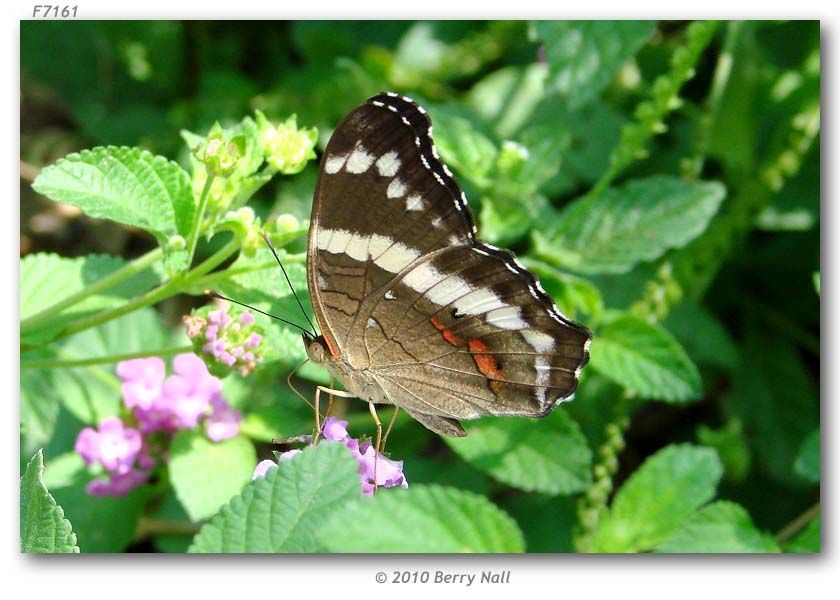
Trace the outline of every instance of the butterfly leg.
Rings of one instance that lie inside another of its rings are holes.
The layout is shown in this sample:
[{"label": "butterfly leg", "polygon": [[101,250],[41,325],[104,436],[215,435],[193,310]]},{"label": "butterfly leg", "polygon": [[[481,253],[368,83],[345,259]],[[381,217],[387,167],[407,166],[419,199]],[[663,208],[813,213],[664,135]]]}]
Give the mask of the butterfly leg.
[{"label": "butterfly leg", "polygon": [[331,395],[346,398],[351,398],[356,397],[352,394],[342,390],[337,390],[319,385],[316,387],[315,398],[315,414],[316,426],[315,433],[313,437],[313,445],[317,445],[317,443],[321,433],[320,414],[319,408],[320,406],[320,397],[321,391]]},{"label": "butterfly leg", "polygon": [[395,406],[394,411],[384,434],[382,440],[382,451],[384,452],[386,445],[388,437],[395,422],[400,409],[400,406]]},{"label": "butterfly leg", "polygon": [[369,409],[376,425],[377,432],[374,461],[374,494],[376,493],[378,485],[377,480],[377,468],[378,460],[381,448],[382,434],[382,425],[375,408],[375,404],[373,402],[369,402]]}]

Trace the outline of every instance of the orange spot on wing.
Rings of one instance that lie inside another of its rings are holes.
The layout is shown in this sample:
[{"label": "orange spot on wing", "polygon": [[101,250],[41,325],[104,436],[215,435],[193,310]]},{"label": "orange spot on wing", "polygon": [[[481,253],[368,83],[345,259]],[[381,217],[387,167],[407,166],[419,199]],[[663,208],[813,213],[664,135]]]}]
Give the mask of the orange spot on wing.
[{"label": "orange spot on wing", "polygon": [[445,341],[454,346],[457,346],[461,344],[461,340],[453,332],[440,322],[435,316],[431,317],[431,322],[436,329],[440,331]]},{"label": "orange spot on wing", "polygon": [[468,348],[472,355],[477,367],[482,374],[490,380],[489,385],[494,392],[498,393],[503,383],[497,380],[504,378],[504,374],[499,363],[494,355],[488,353],[489,347],[480,339],[476,338],[468,341]]}]

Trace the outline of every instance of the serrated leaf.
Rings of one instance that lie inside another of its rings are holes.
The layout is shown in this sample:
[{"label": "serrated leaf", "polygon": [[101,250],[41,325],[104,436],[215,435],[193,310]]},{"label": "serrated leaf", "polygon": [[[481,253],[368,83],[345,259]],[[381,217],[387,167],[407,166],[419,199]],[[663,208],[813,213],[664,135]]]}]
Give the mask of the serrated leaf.
[{"label": "serrated leaf", "polygon": [[79,549],[71,524],[64,516],[64,512],[49,492],[43,480],[44,470],[43,451],[39,450],[29,462],[20,483],[20,551],[27,553],[78,553]]},{"label": "serrated leaf", "polygon": [[814,518],[810,520],[804,529],[782,546],[785,553],[821,553],[821,517],[818,513]]},{"label": "serrated leaf", "polygon": [[46,342],[68,322],[124,303],[158,284],[161,279],[151,268],[144,270],[98,294],[92,295],[62,311],[45,322],[30,327],[25,321],[115,272],[127,264],[122,258],[105,255],[92,255],[76,258],[68,258],[46,253],[25,255],[20,261],[20,295],[21,343],[26,344],[29,339],[42,343]]},{"label": "serrated leaf", "polygon": [[596,552],[636,552],[654,549],[677,531],[696,510],[714,497],[716,488],[722,474],[722,466],[715,452],[711,449],[688,445],[670,445],[649,457],[618,491],[608,513],[601,521],[595,540]]},{"label": "serrated leaf", "polygon": [[642,45],[654,31],[656,23],[652,21],[535,21],[532,25],[532,36],[544,43],[546,59],[550,67],[546,88],[557,92],[566,98],[570,106],[579,106],[594,98],[612,79],[618,70]]},{"label": "serrated leaf", "polygon": [[317,533],[327,518],[361,495],[358,465],[346,447],[339,443],[323,442],[316,447],[309,447],[289,461],[285,461],[249,485],[202,528],[190,548],[190,552],[218,553],[223,552],[318,552],[326,550]]},{"label": "serrated leaf", "polygon": [[762,532],[755,527],[749,514],[741,505],[727,501],[716,501],[703,508],[687,519],[683,526],[656,548],[656,552],[667,553],[772,553],[780,551],[772,535]]},{"label": "serrated leaf", "polygon": [[177,433],[170,447],[169,475],[172,485],[179,500],[193,521],[197,521],[212,516],[250,481],[256,461],[256,452],[250,441],[243,437],[237,437],[219,442],[210,441],[202,430],[184,430]]},{"label": "serrated leaf", "polygon": [[680,345],[664,328],[629,314],[623,314],[609,322],[595,334],[590,351],[590,361],[591,367],[611,380],[643,397],[677,403],[696,399],[702,392],[702,382],[697,369]]},{"label": "serrated leaf", "polygon": [[805,439],[800,448],[798,455],[794,464],[794,471],[808,481],[812,483],[820,483],[820,431],[817,429],[810,433]]},{"label": "serrated leaf", "polygon": [[517,553],[525,551],[522,534],[514,521],[485,497],[453,488],[419,484],[406,489],[381,490],[374,498],[361,498],[340,508],[318,531],[319,539],[330,552],[442,553]]},{"label": "serrated leaf", "polygon": [[467,427],[468,436],[464,438],[445,438],[446,442],[461,458],[499,481],[526,491],[534,491],[552,495],[567,495],[584,490],[590,482],[591,451],[577,424],[560,408],[543,419],[505,418],[495,418],[476,421]]},{"label": "serrated leaf", "polygon": [[534,231],[534,240],[537,253],[546,260],[554,264],[583,273],[623,273],[629,271],[638,263],[657,259],[670,249],[682,247],[703,232],[718,209],[725,195],[725,187],[717,182],[686,181],[670,176],[655,176],[633,180],[618,188],[611,188],[598,195],[585,197],[570,204],[560,213],[547,233]]},{"label": "serrated leaf", "polygon": [[67,203],[78,207],[91,217],[108,219],[147,230],[163,241],[173,234],[188,235],[195,219],[196,209],[189,176],[177,163],[137,148],[106,146],[71,154],[43,169],[32,185],[35,190],[55,201]]}]

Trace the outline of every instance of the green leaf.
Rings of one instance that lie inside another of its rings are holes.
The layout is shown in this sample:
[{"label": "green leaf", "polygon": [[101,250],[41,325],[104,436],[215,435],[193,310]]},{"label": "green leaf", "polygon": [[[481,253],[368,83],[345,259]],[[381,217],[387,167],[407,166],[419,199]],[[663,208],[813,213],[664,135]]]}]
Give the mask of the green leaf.
[{"label": "green leaf", "polygon": [[593,183],[609,168],[611,151],[619,144],[622,125],[626,122],[626,117],[614,106],[602,101],[595,101],[572,111],[568,110],[565,100],[553,95],[544,98],[537,106],[529,119],[529,128],[553,131],[558,135],[566,135],[570,137],[569,146],[561,157],[560,173],[542,187],[542,191],[550,197],[555,197]]},{"label": "green leaf", "polygon": [[594,335],[590,353],[590,363],[593,368],[611,380],[643,397],[677,403],[693,400],[702,394],[702,382],[698,370],[676,340],[662,327],[648,322],[629,314],[623,314],[609,322]]},{"label": "green leaf", "polygon": [[108,219],[147,230],[163,242],[175,233],[186,237],[193,225],[196,211],[189,175],[176,163],[137,148],[106,146],[71,154],[43,169],[32,185],[35,190],[55,201],[67,203],[81,208],[88,216]]},{"label": "green leaf", "polygon": [[[20,320],[24,321],[79,292],[118,270],[127,264],[122,258],[104,255],[92,255],[76,258],[68,258],[46,253],[25,255],[20,261]],[[22,323],[21,343],[25,344],[30,338],[40,343],[47,341],[67,323],[102,310],[121,305],[158,284],[161,279],[149,268],[97,294],[92,295],[66,309],[43,323],[28,328],[26,323]]]},{"label": "green leaf", "polygon": [[[730,334],[719,320],[702,306],[690,300],[686,299],[672,308],[663,324],[675,337],[694,361],[698,363],[716,366],[731,371],[737,368],[740,358],[738,349]],[[697,331],[702,331],[704,335],[697,335]]]},{"label": "green leaf", "polygon": [[596,536],[596,552],[635,552],[649,550],[657,547],[679,529],[696,510],[714,497],[716,487],[722,474],[722,466],[715,452],[711,449],[688,445],[671,445],[659,451],[647,459],[619,490],[606,517],[601,520]]},{"label": "green leaf", "polygon": [[49,492],[43,480],[44,470],[43,451],[39,450],[29,462],[20,483],[20,551],[27,553],[78,553],[79,549],[71,524],[64,516],[64,512]]},{"label": "green leaf", "polygon": [[804,441],[819,425],[818,392],[797,349],[783,337],[749,329],[742,355],[741,368],[735,373],[725,405],[730,407],[743,423],[745,432],[755,450],[757,461],[772,478],[779,482],[793,486],[803,486],[803,480],[794,470],[794,464]]},{"label": "green leaf", "polygon": [[509,516],[483,496],[453,488],[418,484],[405,489],[380,490],[374,498],[361,498],[340,508],[318,531],[319,538],[329,552],[430,553],[518,553],[524,551],[523,537],[515,522]]},{"label": "green leaf", "polygon": [[820,432],[817,428],[807,436],[801,446],[798,455],[794,464],[794,471],[808,481],[812,483],[820,483]]},{"label": "green leaf", "polygon": [[[52,491],[57,501],[64,507],[66,515],[72,521],[81,551],[87,553],[122,552],[134,541],[137,528],[149,495],[148,486],[141,486],[123,497],[98,497],[90,495],[84,488],[91,478],[83,469],[71,486],[55,488]],[[49,480],[50,465],[47,470]]]},{"label": "green leaf", "polygon": [[684,525],[661,544],[656,547],[656,552],[669,553],[772,553],[780,551],[772,535],[760,531],[753,524],[749,514],[741,505],[727,501],[716,501],[703,508],[687,519]]},{"label": "green leaf", "polygon": [[639,262],[656,260],[670,249],[682,247],[703,232],[718,209],[725,195],[725,187],[717,182],[686,181],[670,176],[654,176],[648,178],[633,180],[618,188],[611,188],[599,195],[585,197],[570,204],[558,215],[548,234],[536,230],[533,235],[537,253],[554,264],[584,273],[623,273],[629,271]]},{"label": "green leaf", "polygon": [[[21,452],[23,461],[26,456],[49,443],[54,434],[59,413],[60,397],[54,382],[54,372],[49,370],[29,370],[21,373],[20,382],[20,406]],[[49,356],[47,352],[38,351],[32,358],[45,358]]]},{"label": "green leaf", "polygon": [[172,485],[179,500],[192,520],[196,521],[212,516],[250,481],[256,461],[256,452],[250,441],[242,437],[238,437],[218,442],[210,441],[201,430],[183,430],[175,436],[170,447],[169,475]]},{"label": "green leaf", "polygon": [[523,125],[528,122],[529,117],[543,95],[544,82],[547,76],[547,65],[540,63],[533,63],[525,67],[511,66],[497,69],[478,82],[470,91],[466,99],[471,108],[485,121],[493,124],[495,133],[502,138],[509,138]]},{"label": "green leaf", "polygon": [[509,499],[502,500],[502,507],[512,515],[523,532],[527,553],[542,553],[575,552],[572,534],[578,523],[577,502],[574,497],[547,496],[539,494],[521,494]]},{"label": "green leaf", "polygon": [[810,520],[806,526],[800,533],[782,546],[785,553],[821,553],[821,536],[820,532],[821,526],[821,517],[818,513],[814,518]]},{"label": "green leaf", "polygon": [[318,534],[328,516],[335,514],[361,495],[358,466],[352,455],[341,443],[323,442],[316,447],[309,447],[289,461],[285,461],[249,485],[201,529],[189,552],[219,553],[252,552],[319,552],[326,550]]},{"label": "green leaf", "polygon": [[539,277],[542,285],[556,303],[561,313],[573,318],[582,313],[598,319],[603,311],[604,303],[599,288],[588,280],[559,270],[552,266],[540,261],[532,259],[526,256],[522,260],[523,264]]},{"label": "green leaf", "polygon": [[[144,308],[77,334],[67,339],[56,354],[63,359],[77,359],[105,357],[128,353],[148,352],[168,347],[171,343],[157,313],[152,308]],[[61,400],[65,407],[81,421],[87,424],[96,425],[106,417],[118,415],[121,404],[120,381],[116,375],[116,363],[105,363],[81,367],[54,369],[53,376],[56,388],[60,390]],[[182,345],[187,343],[185,336]]]},{"label": "green leaf", "polygon": [[534,491],[552,495],[566,495],[582,491],[590,484],[591,451],[577,424],[560,408],[543,419],[505,418],[495,418],[476,421],[467,427],[468,436],[463,438],[444,438],[448,445],[463,459],[499,481],[526,491]]},{"label": "green leaf", "polygon": [[536,21],[532,23],[532,36],[544,43],[546,58],[550,68],[546,89],[555,91],[564,96],[572,107],[584,104],[598,95],[611,80],[622,65],[640,48],[653,32],[656,25],[654,21]]},{"label": "green leaf", "polygon": [[713,429],[701,424],[697,429],[697,439],[701,444],[714,448],[717,452],[724,466],[726,480],[737,482],[743,481],[749,473],[752,460],[749,446],[744,435],[742,423],[736,416],[728,420],[724,425],[717,429]]}]

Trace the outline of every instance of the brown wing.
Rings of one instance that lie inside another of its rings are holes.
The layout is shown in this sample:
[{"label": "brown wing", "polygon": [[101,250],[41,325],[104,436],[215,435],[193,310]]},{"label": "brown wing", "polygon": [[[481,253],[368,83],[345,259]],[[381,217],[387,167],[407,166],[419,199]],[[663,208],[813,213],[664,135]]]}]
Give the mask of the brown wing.
[{"label": "brown wing", "polygon": [[416,258],[447,245],[471,243],[474,237],[474,225],[463,195],[448,170],[439,160],[431,138],[431,123],[424,110],[406,98],[391,94],[383,94],[373,98],[349,114],[335,130],[322,159],[311,219],[308,258],[308,284],[318,322],[335,356],[347,354],[348,332],[352,327],[361,300],[369,293],[385,283]]}]

